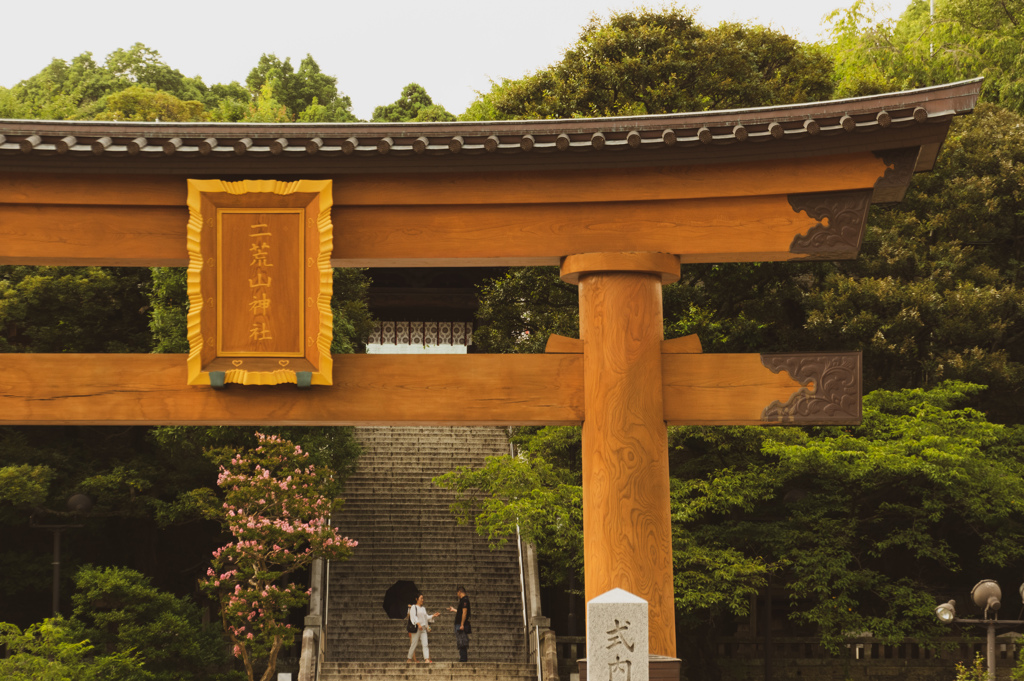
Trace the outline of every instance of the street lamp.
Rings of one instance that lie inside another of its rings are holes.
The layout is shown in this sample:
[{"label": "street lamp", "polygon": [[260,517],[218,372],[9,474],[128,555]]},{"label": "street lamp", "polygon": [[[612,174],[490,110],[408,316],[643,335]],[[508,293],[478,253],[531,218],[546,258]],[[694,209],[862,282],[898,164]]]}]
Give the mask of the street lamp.
[{"label": "street lamp", "polygon": [[935,611],[937,618],[944,623],[949,623],[953,621],[955,617],[955,600],[951,600],[946,603],[939,605]]},{"label": "street lamp", "polygon": [[[997,626],[1016,626],[1024,624],[1024,620],[997,620],[997,613],[1000,608],[1002,595],[1001,590],[997,582],[985,579],[978,582],[972,590],[971,595],[976,606],[984,609],[983,619],[962,619],[956,617],[955,601],[951,600],[936,607],[935,612],[937,618],[942,622],[947,624],[952,623],[967,624],[983,626],[987,627],[987,664],[989,681],[996,681],[996,658],[995,631]],[[1024,583],[1019,588],[1019,592],[1024,600]]]},{"label": "street lamp", "polygon": [[[52,610],[54,616],[58,616],[60,612],[59,607],[60,589],[59,585],[60,575],[60,540],[61,530],[84,527],[80,524],[60,524],[50,525],[38,524],[30,519],[30,527],[49,530],[53,533],[53,558],[52,567],[53,571],[52,586]],[[79,513],[87,512],[92,506],[92,500],[84,494],[76,494],[68,499],[68,509],[76,518]]]}]

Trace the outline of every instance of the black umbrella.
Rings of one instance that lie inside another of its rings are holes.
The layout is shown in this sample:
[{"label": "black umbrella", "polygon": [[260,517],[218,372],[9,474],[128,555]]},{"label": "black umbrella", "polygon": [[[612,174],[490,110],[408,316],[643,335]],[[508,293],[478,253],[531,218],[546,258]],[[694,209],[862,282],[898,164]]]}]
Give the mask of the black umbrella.
[{"label": "black umbrella", "polygon": [[398,580],[390,587],[385,594],[383,602],[383,607],[390,619],[404,619],[408,611],[409,605],[414,604],[420,592],[413,581],[405,580]]}]

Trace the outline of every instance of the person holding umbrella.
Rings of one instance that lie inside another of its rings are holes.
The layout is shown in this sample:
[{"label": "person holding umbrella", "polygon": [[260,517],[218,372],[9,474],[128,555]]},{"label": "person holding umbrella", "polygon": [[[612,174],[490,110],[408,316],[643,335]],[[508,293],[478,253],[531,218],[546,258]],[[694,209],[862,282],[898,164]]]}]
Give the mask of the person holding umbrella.
[{"label": "person holding umbrella", "polygon": [[429,625],[440,613],[429,614],[424,606],[424,598],[421,592],[417,597],[414,605],[410,606],[409,615],[410,622],[417,625],[417,631],[410,634],[411,641],[407,656],[407,663],[412,663],[414,660],[417,643],[421,642],[424,661],[431,664],[427,634],[430,630]]}]

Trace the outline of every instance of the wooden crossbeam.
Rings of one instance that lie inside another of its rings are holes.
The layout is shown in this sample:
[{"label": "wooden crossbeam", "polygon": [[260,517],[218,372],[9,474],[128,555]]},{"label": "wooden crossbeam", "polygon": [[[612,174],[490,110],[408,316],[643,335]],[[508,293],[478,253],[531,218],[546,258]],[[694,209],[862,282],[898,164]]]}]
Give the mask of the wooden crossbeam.
[{"label": "wooden crossbeam", "polygon": [[[837,219],[795,208],[789,195],[741,197],[723,203],[713,199],[636,202],[495,205],[335,207],[332,213],[335,236],[331,264],[337,267],[434,267],[556,265],[565,253],[650,251],[679,254],[682,262],[735,262],[791,260],[817,254],[796,246],[798,239]],[[0,204],[0,264],[45,265],[183,266],[188,264],[184,236],[189,214],[185,208],[122,206],[29,206]],[[855,258],[870,199],[870,190],[863,191],[855,208],[857,225],[841,246],[819,254],[829,258]]]},{"label": "wooden crossbeam", "polygon": [[[186,385],[186,355],[50,354],[0,354],[0,424],[53,425],[518,425],[575,425],[584,421],[582,354],[518,355],[334,355],[334,385],[300,389],[293,386],[232,386],[222,390]],[[793,364],[776,372],[764,363],[775,355],[713,355],[664,353],[665,419],[671,424],[853,423],[859,420],[859,359],[848,367],[848,378],[856,383],[856,395],[848,393],[849,408],[838,418],[824,418],[812,409],[803,414],[780,408],[801,395],[815,404],[804,387],[818,380],[837,360],[853,361],[857,354],[781,356],[805,358],[803,370]],[[842,400],[833,396],[816,404],[823,409]],[[777,414],[765,413],[775,403]]]},{"label": "wooden crossbeam", "polygon": [[[808,250],[796,241],[823,223],[836,222],[838,215],[793,202],[793,197],[860,190],[858,210],[863,219],[875,186],[890,167],[869,151],[860,153],[737,164],[606,170],[342,176],[334,178],[334,246],[331,263],[337,267],[420,267],[555,265],[565,254],[587,252],[655,251],[679,254],[682,262],[764,261],[811,257],[855,257],[859,233],[838,249]],[[141,176],[0,174],[0,264],[51,265],[182,266],[187,264],[185,231],[188,220],[184,177]]]},{"label": "wooden crossbeam", "polygon": [[[705,165],[607,168],[584,170],[541,170],[464,173],[405,173],[334,175],[333,204],[354,206],[397,205],[464,205],[662,200],[704,198],[727,198],[768,194],[812,193],[872,187],[888,166],[878,155],[865,151],[809,157],[790,158]],[[0,204],[92,206],[96,205],[185,206],[188,191],[182,175],[161,174],[118,175],[50,173],[0,173]],[[305,173],[303,177],[325,179],[319,173]]]},{"label": "wooden crossbeam", "polygon": [[0,423],[14,424],[205,425],[441,425],[578,424],[583,420],[581,356],[505,355],[334,355],[334,385],[302,389],[291,386],[231,386],[223,390],[187,385],[186,355],[49,354],[17,355],[0,355]]}]

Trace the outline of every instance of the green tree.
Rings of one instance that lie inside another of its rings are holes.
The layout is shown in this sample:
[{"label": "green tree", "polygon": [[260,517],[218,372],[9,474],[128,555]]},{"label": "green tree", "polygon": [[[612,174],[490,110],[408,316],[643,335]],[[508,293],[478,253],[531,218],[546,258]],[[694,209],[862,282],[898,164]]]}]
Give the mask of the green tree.
[{"label": "green tree", "polygon": [[480,288],[480,305],[478,309],[478,324],[472,339],[484,352],[509,353],[541,353],[551,333],[578,338],[579,328],[577,287],[561,281],[556,267],[511,268],[500,277],[486,281]]},{"label": "green tree", "polygon": [[248,90],[237,82],[232,82],[228,84],[215,84],[209,87],[207,94],[201,101],[210,113],[211,120],[230,122],[241,121],[248,112],[251,96]]},{"label": "green tree", "polygon": [[533,543],[544,558],[540,563],[542,580],[547,584],[567,586],[573,578],[583,584],[582,492],[580,467],[578,463],[580,447],[580,429],[570,427],[527,428],[514,440],[520,447],[519,457],[499,456],[487,457],[483,467],[460,467],[433,480],[434,484],[456,491],[456,499],[451,510],[463,525],[473,521],[479,534],[488,538],[493,549],[504,545],[519,529],[525,541]]},{"label": "green tree", "polygon": [[76,638],[85,638],[100,654],[131,656],[138,661],[153,681],[198,681],[213,678],[217,669],[230,662],[222,637],[216,629],[202,626],[200,608],[189,600],[155,588],[150,579],[138,572],[127,568],[83,566],[75,575],[74,612],[68,622]]},{"label": "green tree", "polygon": [[854,96],[902,90],[983,76],[987,79],[981,94],[983,101],[998,103],[1019,113],[1024,113],[1024,31],[1019,20],[1024,8],[1020,0],[994,1],[938,0],[933,16],[927,0],[913,0],[898,21],[877,21],[874,7],[866,0],[858,0],[849,8],[831,13],[832,35],[829,51],[836,62],[837,96]]},{"label": "green tree", "polygon": [[95,120],[140,121],[203,121],[209,118],[202,103],[194,100],[183,101],[171,94],[143,86],[135,85],[107,96],[104,101],[104,110],[96,113]]},{"label": "green tree", "polygon": [[[316,559],[345,560],[358,542],[342,536],[330,523],[330,516],[341,489],[340,480],[333,475],[328,460],[280,438],[257,433],[258,447],[249,450],[225,449],[209,451],[208,456],[219,465],[218,484],[224,495],[224,504],[215,512],[233,539],[213,553],[213,564],[201,586],[219,601],[223,626],[234,646],[234,655],[242,660],[250,681],[268,681],[274,674],[279,651],[295,634],[287,619],[290,610],[308,602],[309,592],[293,579]],[[265,663],[265,671],[258,675],[258,668]]]},{"label": "green tree", "polygon": [[1016,420],[1017,392],[1024,379],[1024,292],[1020,288],[1024,255],[1019,237],[1024,211],[1024,119],[1008,110],[981,104],[971,118],[955,123],[933,173],[916,176],[904,201],[891,207],[871,210],[863,254],[858,260],[829,267],[818,282],[804,290],[805,332],[816,345],[864,350],[866,377],[871,386],[893,388],[933,385],[944,378],[977,381],[991,385],[987,404],[1002,419]]},{"label": "green tree", "polygon": [[18,464],[0,467],[0,502],[5,502],[20,507],[32,508],[44,504],[48,495],[50,483],[54,475],[54,471],[50,467],[43,465]]},{"label": "green tree", "polygon": [[832,91],[830,59],[819,48],[802,44],[787,36],[764,27],[725,23],[711,30],[698,25],[690,11],[675,7],[659,11],[645,9],[613,14],[606,23],[595,17],[584,29],[575,45],[566,51],[558,63],[517,80],[502,80],[482,97],[483,103],[469,107],[479,116],[503,118],[562,118],[651,114],[758,106],[827,99]]},{"label": "green tree", "polygon": [[250,106],[248,112],[242,121],[246,122],[269,123],[286,123],[292,120],[287,107],[278,99],[274,90],[276,81],[263,83],[255,100]]},{"label": "green tree", "polygon": [[940,20],[948,21],[958,33],[970,36],[969,46],[971,55],[981,67],[980,72],[975,70],[974,74],[986,77],[985,98],[1024,115],[1024,22],[1020,21],[1024,13],[1024,2],[1020,0],[984,0],[968,2],[964,0],[948,0],[947,4],[940,3],[941,12]]},{"label": "green tree", "polygon": [[125,268],[0,266],[0,352],[144,352],[150,349],[150,339],[145,316],[148,305],[149,272],[143,269]]},{"label": "green tree", "polygon": [[[718,608],[740,615],[769,574],[791,594],[792,618],[834,651],[844,645],[849,631],[868,631],[890,642],[942,634],[933,614],[935,594],[954,581],[961,570],[967,573],[1011,570],[1024,556],[1024,458],[1020,454],[1024,429],[991,423],[981,412],[964,405],[983,389],[971,384],[948,382],[929,390],[875,391],[864,398],[864,425],[852,428],[795,429],[686,427],[670,429],[670,448],[676,605],[685,622],[709,624]],[[475,517],[478,532],[496,542],[518,524],[524,536],[539,538],[538,549],[552,576],[580,568],[582,541],[578,522],[580,452],[579,429],[547,428],[523,435],[523,458],[493,457],[480,472],[461,469],[438,478],[437,483],[460,492],[455,511]]]},{"label": "green tree", "polygon": [[126,681],[150,681],[151,677],[142,667],[141,661],[130,653],[121,652],[110,655],[94,656],[92,645],[86,640],[77,639],[66,621],[58,617],[34,624],[23,631],[13,624],[0,622],[0,646],[6,647],[6,656],[0,659],[0,675],[10,681],[104,681],[111,679]]},{"label": "green tree", "polygon": [[89,51],[75,57],[69,62],[56,58],[37,74],[19,83],[10,90],[18,104],[15,113],[24,118],[62,119],[87,118],[87,112],[105,95],[114,90],[116,86],[115,80],[107,69],[96,64]]},{"label": "green tree", "polygon": [[[19,118],[129,120],[206,120],[239,121],[246,115],[255,96],[236,82],[208,86],[198,77],[187,77],[165,63],[158,52],[139,42],[127,49],[117,48],[99,65],[88,51],[68,61],[56,59],[38,73],[10,88],[0,88],[0,117]],[[344,100],[335,104],[338,111],[331,110],[332,120],[344,120],[338,112],[348,106]]]},{"label": "green tree", "polygon": [[391,104],[379,106],[374,109],[371,121],[376,122],[438,121],[452,121],[456,118],[441,106],[434,103],[431,97],[422,86],[416,83],[410,83],[403,88],[400,98]]},{"label": "green tree", "polygon": [[[119,105],[107,106],[104,100],[109,96],[125,90],[134,89],[136,99],[146,92],[159,92],[163,96],[186,102],[207,99],[208,89],[199,78],[189,78],[164,63],[159,52],[138,42],[128,49],[117,49],[110,54],[102,65],[96,63],[89,51],[68,61],[55,59],[39,73],[21,82],[9,90],[8,100],[11,113],[24,118],[75,119],[93,119],[105,111],[116,112]],[[185,117],[164,120],[190,120]],[[132,118],[132,120],[150,120],[145,118]]]},{"label": "green tree", "polygon": [[200,79],[186,77],[179,71],[168,66],[163,60],[158,51],[138,42],[127,49],[119,48],[107,55],[105,67],[112,77],[120,82],[119,90],[135,86],[163,92],[182,100],[194,100],[201,99],[207,89]]},{"label": "green tree", "polygon": [[436,104],[431,104],[420,109],[413,120],[415,122],[445,122],[458,120],[455,116],[446,110],[443,106]]},{"label": "green tree", "polygon": [[[320,116],[316,120],[344,122],[357,120],[351,112],[351,99],[337,91],[337,78],[323,73],[311,55],[305,56],[296,72],[288,57],[282,62],[275,54],[263,54],[258,63],[250,72],[245,82],[255,99],[261,96],[271,98],[283,105],[290,120],[296,120],[311,107],[324,107],[324,109],[314,109],[306,114],[308,121],[313,115]],[[264,95],[265,89],[269,86],[271,95]]]},{"label": "green tree", "polygon": [[774,476],[782,489],[793,492],[786,516],[761,535],[787,567],[787,589],[804,604],[794,616],[821,629],[824,644],[838,650],[849,631],[870,631],[892,643],[908,636],[938,634],[934,613],[935,588],[952,580],[962,569],[969,574],[1018,564],[1024,552],[1019,537],[1024,528],[1020,496],[1024,489],[1024,462],[1019,453],[1023,431],[989,422],[981,412],[964,405],[981,387],[948,381],[931,390],[877,391],[864,398],[864,425],[845,431],[827,431],[799,443],[766,442],[764,454],[777,460]]}]

